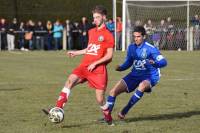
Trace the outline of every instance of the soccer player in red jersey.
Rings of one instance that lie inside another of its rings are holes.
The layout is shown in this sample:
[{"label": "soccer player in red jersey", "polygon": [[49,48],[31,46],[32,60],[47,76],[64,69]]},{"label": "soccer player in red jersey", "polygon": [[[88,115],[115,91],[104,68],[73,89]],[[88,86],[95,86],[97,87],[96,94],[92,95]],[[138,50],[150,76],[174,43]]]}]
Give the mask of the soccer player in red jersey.
[{"label": "soccer player in red jersey", "polygon": [[[74,69],[72,73],[69,76],[66,82],[64,87],[61,92],[59,97],[56,103],[56,107],[63,109],[64,106],[67,102],[71,91],[73,87],[80,83],[86,82],[87,80],[90,87],[95,89],[96,93],[96,99],[104,115],[104,119],[108,122],[110,122],[112,118],[108,112],[110,111],[106,110],[105,111],[105,106],[104,95],[106,90],[107,84],[107,77],[108,79],[106,66],[112,59],[113,55],[114,43],[114,39],[112,34],[106,27],[105,22],[107,13],[106,9],[103,6],[99,5],[92,10],[94,23],[97,26],[94,28],[89,30],[89,34],[88,32],[89,38],[88,45],[86,49],[75,51],[68,51],[68,53],[67,53],[70,57],[74,57],[80,55],[84,55],[80,65]],[[46,110],[47,114],[49,113]]]}]

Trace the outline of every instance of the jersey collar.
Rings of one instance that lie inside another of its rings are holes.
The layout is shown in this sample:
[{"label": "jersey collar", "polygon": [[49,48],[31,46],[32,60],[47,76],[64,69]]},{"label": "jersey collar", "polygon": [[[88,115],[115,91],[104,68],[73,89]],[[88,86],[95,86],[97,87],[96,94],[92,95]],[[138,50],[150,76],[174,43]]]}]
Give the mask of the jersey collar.
[{"label": "jersey collar", "polygon": [[142,44],[138,46],[135,44],[137,47],[138,48],[140,48],[141,49],[145,43],[145,42],[144,40]]},{"label": "jersey collar", "polygon": [[96,27],[96,31],[101,31],[106,29],[106,26],[105,23],[101,29],[98,29],[98,27]]}]

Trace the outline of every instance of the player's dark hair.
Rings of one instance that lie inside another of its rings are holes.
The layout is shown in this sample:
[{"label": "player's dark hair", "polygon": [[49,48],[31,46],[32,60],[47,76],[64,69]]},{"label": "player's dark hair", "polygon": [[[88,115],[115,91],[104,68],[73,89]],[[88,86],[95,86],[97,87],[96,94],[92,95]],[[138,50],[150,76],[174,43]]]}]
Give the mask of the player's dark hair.
[{"label": "player's dark hair", "polygon": [[101,5],[97,5],[93,8],[92,13],[99,13],[103,15],[107,15],[107,11],[105,7]]},{"label": "player's dark hair", "polygon": [[132,32],[138,32],[142,34],[142,36],[146,35],[146,31],[144,27],[142,26],[136,26],[135,28],[134,26],[134,31]]}]

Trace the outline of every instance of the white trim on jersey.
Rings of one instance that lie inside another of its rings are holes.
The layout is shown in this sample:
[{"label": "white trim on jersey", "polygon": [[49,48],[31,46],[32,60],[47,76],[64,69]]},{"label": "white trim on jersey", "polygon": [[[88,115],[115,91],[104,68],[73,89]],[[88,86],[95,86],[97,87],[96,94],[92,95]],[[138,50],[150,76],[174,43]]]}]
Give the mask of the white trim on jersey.
[{"label": "white trim on jersey", "polygon": [[153,45],[147,42],[145,42],[145,44],[153,48],[155,48]]},{"label": "white trim on jersey", "polygon": [[157,68],[158,70],[159,77],[161,77],[161,73],[160,68]]}]

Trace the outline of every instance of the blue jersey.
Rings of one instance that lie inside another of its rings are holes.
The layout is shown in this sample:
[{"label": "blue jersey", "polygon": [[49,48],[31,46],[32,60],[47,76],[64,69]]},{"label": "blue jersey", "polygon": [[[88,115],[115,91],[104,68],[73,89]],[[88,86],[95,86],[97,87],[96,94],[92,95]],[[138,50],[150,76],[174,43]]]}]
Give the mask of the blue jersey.
[{"label": "blue jersey", "polygon": [[[167,65],[167,61],[166,60],[161,54],[157,48],[145,41],[139,46],[138,46],[135,44],[130,44],[128,48],[127,55],[125,62],[121,65],[120,66],[120,70],[122,71],[127,69],[131,67],[132,65],[132,68],[131,75],[135,77],[140,76],[149,77],[160,76],[160,72],[159,68],[161,68]],[[149,60],[153,60],[155,63],[150,65]]]}]

